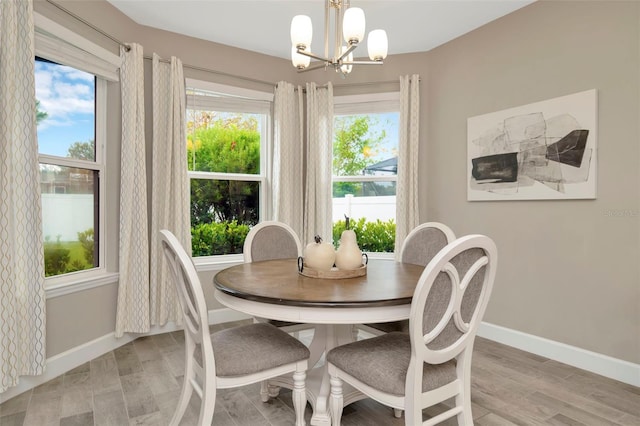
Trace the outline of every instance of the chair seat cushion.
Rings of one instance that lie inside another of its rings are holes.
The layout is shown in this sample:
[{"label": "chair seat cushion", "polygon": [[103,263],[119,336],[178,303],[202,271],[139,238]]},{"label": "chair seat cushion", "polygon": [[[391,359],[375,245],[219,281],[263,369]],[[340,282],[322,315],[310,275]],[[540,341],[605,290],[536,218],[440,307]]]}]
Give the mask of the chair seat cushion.
[{"label": "chair seat cushion", "polygon": [[[355,342],[337,347],[328,352],[327,360],[343,371],[371,387],[390,394],[401,396],[405,395],[405,382],[411,355],[411,349],[410,338],[408,334],[399,332],[392,332],[384,335]],[[456,366],[455,359],[439,365],[425,364],[423,378],[423,392],[440,387],[456,379]]]},{"label": "chair seat cushion", "polygon": [[243,326],[222,330],[212,334],[211,338],[216,364],[216,375],[223,377],[251,374],[309,358],[310,354],[309,349],[297,339],[268,323],[256,323]]}]

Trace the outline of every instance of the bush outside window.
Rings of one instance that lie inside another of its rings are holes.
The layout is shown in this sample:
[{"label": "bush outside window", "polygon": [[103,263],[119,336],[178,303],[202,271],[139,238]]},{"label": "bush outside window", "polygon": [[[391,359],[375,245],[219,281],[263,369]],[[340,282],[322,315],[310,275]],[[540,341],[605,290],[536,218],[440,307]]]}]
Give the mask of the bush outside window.
[{"label": "bush outside window", "polygon": [[192,252],[194,257],[242,253],[243,244],[249,229],[259,221],[265,192],[266,176],[264,162],[269,106],[254,102],[232,99],[197,89],[188,89],[187,112],[187,151],[188,173],[190,179]]}]

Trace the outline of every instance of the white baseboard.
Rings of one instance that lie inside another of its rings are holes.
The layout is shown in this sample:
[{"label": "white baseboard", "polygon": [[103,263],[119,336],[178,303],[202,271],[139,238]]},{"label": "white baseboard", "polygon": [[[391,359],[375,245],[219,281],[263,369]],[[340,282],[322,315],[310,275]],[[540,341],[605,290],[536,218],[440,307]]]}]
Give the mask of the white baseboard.
[{"label": "white baseboard", "polygon": [[[478,335],[485,338],[532,353],[542,356],[629,384],[640,387],[640,365],[547,339],[488,323],[483,322],[479,327]],[[23,376],[17,386],[11,388],[0,394],[0,403],[12,398],[104,354],[132,341],[141,336],[137,334],[127,334],[117,340],[113,332],[106,335],[76,347],[47,359],[45,373],[39,376]],[[245,314],[225,308],[208,311],[209,324],[241,320],[251,318]],[[182,329],[172,323],[159,327],[154,327],[147,335],[163,333]]]},{"label": "white baseboard", "polygon": [[542,356],[625,383],[640,387],[640,365],[580,348],[500,326],[488,323],[482,322],[478,331],[478,336]]},{"label": "white baseboard", "polygon": [[[171,322],[163,326],[153,326],[148,334],[126,334],[120,338],[116,338],[113,332],[48,358],[44,374],[37,376],[22,376],[17,385],[0,394],[0,403],[12,398],[37,386],[55,378],[89,361],[145,335],[151,335],[181,330],[183,326],[179,326]],[[251,318],[249,316],[227,308],[222,308],[208,311],[209,324],[214,324]]]}]

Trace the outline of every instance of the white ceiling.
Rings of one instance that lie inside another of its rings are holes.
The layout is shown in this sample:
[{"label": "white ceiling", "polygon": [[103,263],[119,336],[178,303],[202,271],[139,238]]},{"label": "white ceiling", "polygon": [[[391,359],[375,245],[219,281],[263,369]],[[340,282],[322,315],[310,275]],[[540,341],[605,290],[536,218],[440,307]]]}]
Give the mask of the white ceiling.
[{"label": "white ceiling", "polygon": [[[106,0],[137,23],[215,42],[283,58],[290,58],[291,48],[289,30],[292,17],[298,14],[309,15],[312,19],[314,31],[311,51],[318,54],[324,54],[324,0],[300,0],[296,1],[274,0]],[[389,54],[396,54],[427,51],[496,19],[531,3],[536,0],[351,0],[351,5],[360,7],[365,11],[367,31],[379,28],[386,30],[389,41]],[[366,50],[361,48],[354,52],[358,56],[366,56]]]}]

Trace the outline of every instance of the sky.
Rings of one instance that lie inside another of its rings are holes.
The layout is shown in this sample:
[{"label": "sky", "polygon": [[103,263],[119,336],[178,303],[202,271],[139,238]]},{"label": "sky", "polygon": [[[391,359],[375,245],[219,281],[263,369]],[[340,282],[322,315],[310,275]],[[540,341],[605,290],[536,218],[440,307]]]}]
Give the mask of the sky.
[{"label": "sky", "polygon": [[40,110],[47,113],[48,117],[37,126],[39,153],[66,157],[68,149],[74,142],[87,142],[94,139],[94,131],[95,79],[93,75],[78,70],[73,68],[37,60],[35,66],[36,99],[40,101]]},{"label": "sky", "polygon": [[399,113],[389,113],[371,114],[373,115],[377,115],[379,120],[379,127],[386,129],[386,137],[382,142],[378,151],[373,157],[377,161],[382,161],[388,159],[397,155],[399,132]]}]

